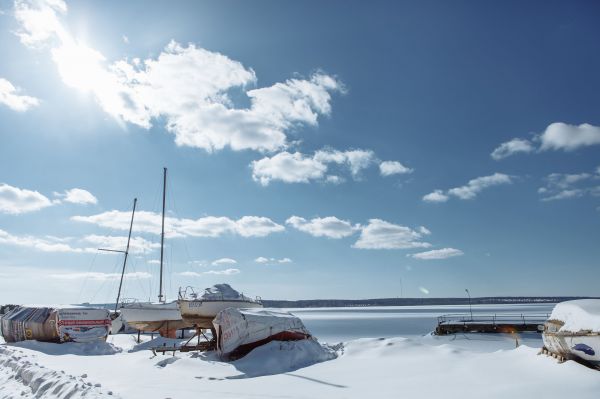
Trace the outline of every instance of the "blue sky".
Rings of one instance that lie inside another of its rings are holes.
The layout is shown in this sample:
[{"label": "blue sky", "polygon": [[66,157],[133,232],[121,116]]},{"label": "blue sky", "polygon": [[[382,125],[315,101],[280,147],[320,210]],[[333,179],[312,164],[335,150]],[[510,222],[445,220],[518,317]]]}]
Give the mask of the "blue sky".
[{"label": "blue sky", "polygon": [[277,2],[77,2],[0,0],[0,167],[0,302],[105,302],[115,298],[121,255],[98,253],[97,247],[123,249],[133,197],[140,199],[124,296],[155,300],[157,291],[160,196],[163,166],[169,168],[167,212],[166,283],[168,298],[174,299],[179,286],[205,287],[225,281],[247,294],[277,299],[463,296],[465,287],[474,295],[597,295],[600,213],[600,24],[600,7],[592,1],[556,2]]}]

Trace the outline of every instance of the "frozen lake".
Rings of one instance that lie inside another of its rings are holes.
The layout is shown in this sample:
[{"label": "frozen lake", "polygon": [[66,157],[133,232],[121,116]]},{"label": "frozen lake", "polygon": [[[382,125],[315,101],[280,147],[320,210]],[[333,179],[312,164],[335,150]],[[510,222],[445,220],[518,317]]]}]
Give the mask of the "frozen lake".
[{"label": "frozen lake", "polygon": [[[374,307],[318,308],[300,308],[286,309],[301,318],[307,327],[320,341],[332,343],[359,338],[401,337],[409,337],[422,336],[428,334],[434,330],[437,324],[437,317],[446,314],[469,313],[469,305],[441,305],[439,306],[410,306]],[[472,305],[473,316],[494,314],[503,315],[549,315],[555,304],[503,304],[501,305]]]}]

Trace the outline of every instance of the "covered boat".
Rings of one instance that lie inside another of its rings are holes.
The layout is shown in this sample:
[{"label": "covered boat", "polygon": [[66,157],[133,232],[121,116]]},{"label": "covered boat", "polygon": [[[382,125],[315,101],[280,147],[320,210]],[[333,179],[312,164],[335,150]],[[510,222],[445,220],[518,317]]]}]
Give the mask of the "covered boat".
[{"label": "covered boat", "polygon": [[255,348],[271,341],[294,341],[312,338],[311,334],[298,317],[288,312],[259,309],[248,309],[228,308],[218,313],[213,322],[217,337],[217,349],[220,354],[231,359],[241,358]]},{"label": "covered boat", "polygon": [[184,290],[180,290],[178,304],[180,313],[183,321],[197,328],[209,329],[213,329],[213,320],[217,315],[221,311],[228,308],[262,308],[263,306],[259,298],[253,299],[245,296],[234,289],[228,284],[217,284],[212,287],[205,289],[204,294],[200,295],[196,294],[190,286]]},{"label": "covered boat", "polygon": [[562,302],[556,305],[544,326],[543,339],[545,349],[551,353],[561,358],[581,361],[595,367],[600,367],[600,300],[591,299]]},{"label": "covered boat", "polygon": [[92,342],[107,339],[111,324],[108,309],[69,307],[52,306],[54,307],[20,306],[2,316],[1,323],[2,334],[6,342],[15,342],[29,340],[52,342]]}]

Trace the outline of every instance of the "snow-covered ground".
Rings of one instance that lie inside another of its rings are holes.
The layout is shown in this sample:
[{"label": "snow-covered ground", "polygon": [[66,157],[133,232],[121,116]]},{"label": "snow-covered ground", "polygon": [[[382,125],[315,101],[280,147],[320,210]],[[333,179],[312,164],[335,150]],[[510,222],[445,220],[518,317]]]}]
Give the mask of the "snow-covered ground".
[{"label": "snow-covered ground", "polygon": [[[285,343],[273,342],[257,349],[236,362],[223,362],[213,353],[180,353],[154,356],[147,348],[153,344],[172,345],[174,341],[158,341],[137,345],[134,335],[110,335],[108,342],[91,346],[79,344],[54,344],[27,342],[15,345],[0,345],[0,398],[94,398],[98,397],[139,398],[188,398],[192,396],[216,398],[395,398],[425,398],[442,396],[452,398],[486,398],[527,397],[562,398],[566,397],[597,398],[600,391],[600,373],[570,361],[559,365],[554,359],[539,354],[541,340],[538,334],[514,335],[469,334],[443,337],[413,335],[409,338],[363,338],[348,340],[335,346],[330,338],[328,347],[311,341]],[[520,346],[516,349],[516,337]]]}]

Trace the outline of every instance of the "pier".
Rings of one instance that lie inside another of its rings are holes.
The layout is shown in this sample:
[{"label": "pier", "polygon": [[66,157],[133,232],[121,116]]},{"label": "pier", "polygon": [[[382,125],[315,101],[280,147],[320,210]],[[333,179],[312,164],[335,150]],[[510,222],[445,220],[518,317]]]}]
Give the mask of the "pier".
[{"label": "pier", "polygon": [[517,314],[493,314],[489,315],[453,314],[439,316],[435,333],[437,335],[444,335],[460,333],[504,333],[527,332],[542,332],[544,323],[548,318],[548,314],[531,315]]}]

